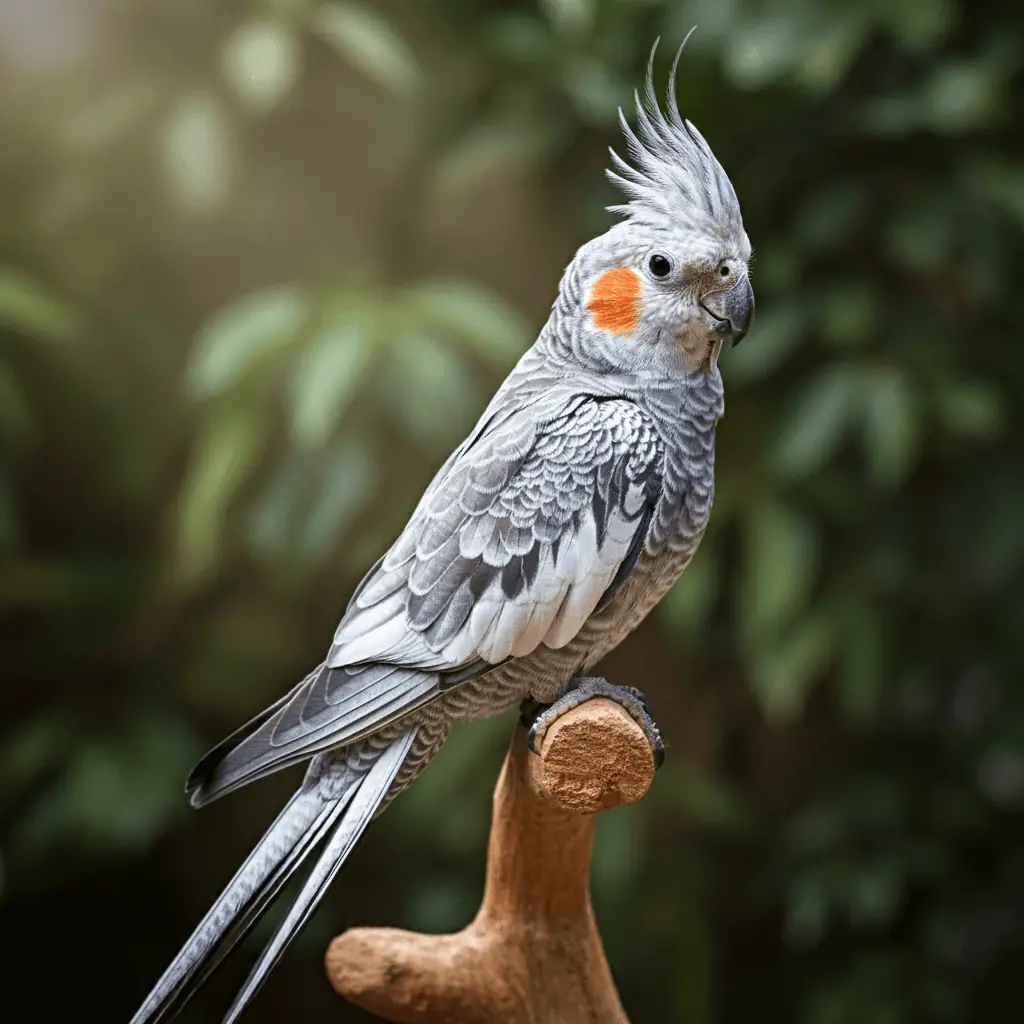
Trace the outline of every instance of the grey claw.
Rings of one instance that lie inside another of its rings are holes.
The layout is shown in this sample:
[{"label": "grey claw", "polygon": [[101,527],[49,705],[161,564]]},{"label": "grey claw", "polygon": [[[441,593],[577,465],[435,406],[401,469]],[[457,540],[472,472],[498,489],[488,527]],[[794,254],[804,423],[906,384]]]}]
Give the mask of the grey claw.
[{"label": "grey claw", "polygon": [[519,720],[521,725],[525,728],[531,728],[531,734],[537,718],[544,706],[533,699],[528,698],[521,701],[519,712]]},{"label": "grey claw", "polygon": [[644,693],[636,687],[627,687],[626,689],[636,698],[643,708],[646,713],[650,716],[650,711],[647,699]]},{"label": "grey claw", "polygon": [[527,740],[528,749],[535,755],[539,755],[539,752],[535,744],[536,734],[536,727],[534,726],[529,729]]},{"label": "grey claw", "polygon": [[553,704],[545,706],[532,701],[524,701],[520,710],[522,725],[529,728],[527,740],[529,750],[535,754],[539,754],[538,744],[549,726],[563,714],[594,696],[608,697],[620,704],[642,728],[649,742],[656,771],[664,764],[665,754],[664,745],[659,732],[651,717],[646,698],[643,692],[634,687],[618,687],[601,678],[574,676],[570,681],[570,688]]},{"label": "grey claw", "polygon": [[663,742],[659,736],[652,750],[655,771],[657,772],[662,766],[665,760],[665,750]]}]

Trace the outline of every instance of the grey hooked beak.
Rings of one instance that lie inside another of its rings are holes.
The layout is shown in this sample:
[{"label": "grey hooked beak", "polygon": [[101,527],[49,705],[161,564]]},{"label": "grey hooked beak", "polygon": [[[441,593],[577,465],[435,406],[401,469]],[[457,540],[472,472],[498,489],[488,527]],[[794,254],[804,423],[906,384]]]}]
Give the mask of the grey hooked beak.
[{"label": "grey hooked beak", "polygon": [[753,321],[755,308],[754,294],[748,278],[744,276],[728,289],[709,295],[701,304],[703,309],[716,321],[715,329],[723,335],[731,337],[733,346],[737,345],[747,334]]}]

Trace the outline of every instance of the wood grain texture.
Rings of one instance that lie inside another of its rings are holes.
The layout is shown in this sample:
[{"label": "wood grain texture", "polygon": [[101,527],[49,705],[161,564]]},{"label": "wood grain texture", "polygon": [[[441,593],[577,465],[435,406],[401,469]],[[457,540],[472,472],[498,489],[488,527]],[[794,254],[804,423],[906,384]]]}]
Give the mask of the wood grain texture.
[{"label": "wood grain texture", "polygon": [[642,797],[655,776],[652,755],[642,730],[619,705],[598,697],[565,714],[546,730],[539,757],[528,752],[525,729],[517,727],[496,788],[483,902],[475,920],[455,935],[423,935],[390,928],[355,928],[334,939],[326,956],[327,975],[338,993],[366,1009],[398,1024],[624,1024],[626,1020],[603,950],[590,903],[589,872],[595,813]]}]

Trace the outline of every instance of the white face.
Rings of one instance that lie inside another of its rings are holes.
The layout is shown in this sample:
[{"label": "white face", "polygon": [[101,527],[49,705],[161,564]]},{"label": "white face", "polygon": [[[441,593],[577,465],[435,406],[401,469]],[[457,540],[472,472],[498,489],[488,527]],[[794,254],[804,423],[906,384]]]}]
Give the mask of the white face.
[{"label": "white face", "polygon": [[718,344],[726,340],[737,341],[745,335],[753,315],[753,296],[747,273],[751,249],[746,234],[730,238],[711,231],[672,231],[635,221],[618,225],[579,251],[576,262],[584,288],[586,345],[618,368],[633,371],[644,369],[685,374],[707,369]]}]

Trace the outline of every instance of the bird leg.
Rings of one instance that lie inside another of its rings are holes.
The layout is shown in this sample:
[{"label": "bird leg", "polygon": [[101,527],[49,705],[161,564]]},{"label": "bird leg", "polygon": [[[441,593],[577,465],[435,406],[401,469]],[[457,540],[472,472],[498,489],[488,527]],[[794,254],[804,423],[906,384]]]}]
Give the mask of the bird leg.
[{"label": "bird leg", "polygon": [[524,701],[520,709],[520,720],[528,729],[528,747],[534,754],[538,753],[546,730],[565,713],[595,697],[605,697],[620,705],[641,728],[650,746],[656,771],[662,764],[665,756],[664,745],[657,727],[650,715],[645,695],[638,688],[617,686],[600,677],[574,676],[569,681],[567,691],[552,704],[546,706],[534,701]]}]

